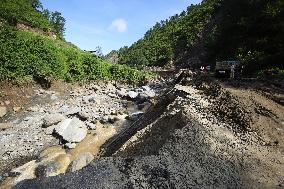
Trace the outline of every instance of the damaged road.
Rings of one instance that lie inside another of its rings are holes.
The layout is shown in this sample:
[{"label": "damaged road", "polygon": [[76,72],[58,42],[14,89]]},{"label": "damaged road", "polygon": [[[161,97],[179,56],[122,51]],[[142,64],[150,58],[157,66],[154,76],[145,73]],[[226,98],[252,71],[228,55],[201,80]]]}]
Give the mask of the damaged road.
[{"label": "damaged road", "polygon": [[284,188],[284,141],[283,137],[284,131],[284,109],[282,105],[253,90],[228,87],[205,77],[200,76],[186,79],[168,89],[155,105],[154,105],[141,117],[128,128],[121,131],[104,144],[99,156],[86,167],[78,171],[57,176],[23,181],[12,188],[16,189],[59,188],[180,188]]}]

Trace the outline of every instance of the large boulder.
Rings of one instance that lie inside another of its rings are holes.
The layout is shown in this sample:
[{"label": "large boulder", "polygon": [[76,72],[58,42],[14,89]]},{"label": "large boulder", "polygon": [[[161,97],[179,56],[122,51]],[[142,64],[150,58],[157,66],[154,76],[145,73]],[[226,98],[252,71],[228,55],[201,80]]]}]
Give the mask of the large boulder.
[{"label": "large boulder", "polygon": [[73,172],[77,171],[88,165],[93,159],[94,161],[94,157],[92,153],[88,152],[81,154],[71,163],[70,167],[70,171]]},{"label": "large boulder", "polygon": [[7,108],[5,106],[1,106],[3,107],[0,107],[0,118],[4,117],[7,113]]},{"label": "large boulder", "polygon": [[43,127],[48,127],[56,124],[64,120],[65,118],[66,117],[61,114],[57,113],[55,114],[50,114],[46,115],[43,119]]},{"label": "large boulder", "polygon": [[55,127],[55,132],[59,135],[65,140],[72,143],[76,142],[80,142],[86,137],[88,129],[87,128],[85,124],[77,118],[72,118],[74,119],[66,119],[60,123]]}]

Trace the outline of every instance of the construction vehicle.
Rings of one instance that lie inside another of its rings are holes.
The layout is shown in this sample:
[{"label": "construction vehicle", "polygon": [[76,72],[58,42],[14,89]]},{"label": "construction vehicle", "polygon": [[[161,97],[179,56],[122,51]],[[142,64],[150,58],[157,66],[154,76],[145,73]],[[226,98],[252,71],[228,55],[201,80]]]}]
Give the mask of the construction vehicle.
[{"label": "construction vehicle", "polygon": [[239,77],[241,72],[241,62],[239,61],[219,61],[221,62],[216,62],[215,71],[215,76],[218,77],[224,77],[228,78],[230,77],[232,78]]}]

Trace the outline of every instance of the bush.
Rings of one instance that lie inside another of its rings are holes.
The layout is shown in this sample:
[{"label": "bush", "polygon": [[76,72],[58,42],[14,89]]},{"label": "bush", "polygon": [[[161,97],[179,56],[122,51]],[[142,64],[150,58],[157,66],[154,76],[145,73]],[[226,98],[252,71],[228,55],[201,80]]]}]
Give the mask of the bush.
[{"label": "bush", "polygon": [[117,65],[113,65],[103,60],[88,53],[84,52],[73,45],[60,40],[56,40],[49,37],[38,34],[28,31],[16,30],[15,28],[8,26],[0,26],[0,80],[30,78],[32,77],[43,76],[70,81],[94,80],[101,79],[109,79],[122,80],[137,81],[149,76],[147,73],[138,71],[125,66]]}]

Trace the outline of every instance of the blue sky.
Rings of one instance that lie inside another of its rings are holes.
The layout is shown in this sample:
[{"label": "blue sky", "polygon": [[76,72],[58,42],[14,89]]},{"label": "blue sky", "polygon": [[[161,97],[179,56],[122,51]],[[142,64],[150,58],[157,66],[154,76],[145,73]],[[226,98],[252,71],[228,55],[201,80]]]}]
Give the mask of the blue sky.
[{"label": "blue sky", "polygon": [[84,50],[94,50],[96,46],[101,46],[104,54],[109,52],[109,51],[118,49],[123,46],[127,45],[128,46],[139,39],[143,37],[144,33],[157,22],[158,22],[184,10],[191,4],[196,4],[201,2],[201,0],[42,0],[43,6],[52,11],[56,10],[62,13],[62,14],[66,19],[66,34],[65,36],[66,40],[71,42]]}]

